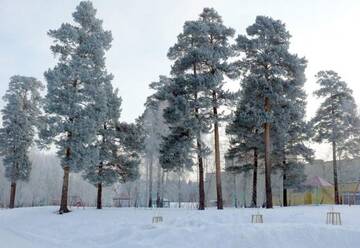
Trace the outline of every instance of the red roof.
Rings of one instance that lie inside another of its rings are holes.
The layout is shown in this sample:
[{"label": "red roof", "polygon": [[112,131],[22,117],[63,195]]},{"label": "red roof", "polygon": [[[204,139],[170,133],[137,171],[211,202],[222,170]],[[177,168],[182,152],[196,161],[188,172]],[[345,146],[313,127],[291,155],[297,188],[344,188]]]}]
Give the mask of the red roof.
[{"label": "red roof", "polygon": [[304,184],[308,186],[319,187],[329,187],[333,185],[331,184],[324,179],[318,176],[314,176],[314,177],[308,179]]}]

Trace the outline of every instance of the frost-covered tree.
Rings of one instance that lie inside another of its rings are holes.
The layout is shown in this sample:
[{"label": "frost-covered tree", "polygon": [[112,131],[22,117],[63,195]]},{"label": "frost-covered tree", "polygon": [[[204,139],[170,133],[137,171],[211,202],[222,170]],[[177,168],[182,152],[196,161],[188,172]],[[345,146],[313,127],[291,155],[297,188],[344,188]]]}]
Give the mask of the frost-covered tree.
[{"label": "frost-covered tree", "polygon": [[272,208],[271,171],[271,127],[274,121],[274,115],[275,107],[283,105],[287,101],[288,95],[296,85],[292,79],[294,75],[291,67],[295,60],[299,60],[296,55],[292,55],[289,51],[289,43],[290,35],[281,21],[272,19],[273,18],[262,16],[258,16],[254,24],[247,28],[247,36],[239,35],[237,39],[235,48],[241,55],[241,59],[236,63],[240,68],[247,80],[243,80],[241,84],[243,88],[251,87],[255,92],[257,100],[262,102],[263,108],[261,115],[264,133],[264,150],[265,172],[266,208]]},{"label": "frost-covered tree", "polygon": [[128,146],[136,143],[139,135],[135,125],[123,123],[119,123],[120,114],[121,98],[117,96],[117,90],[113,90],[110,81],[105,81],[108,82],[98,89],[97,113],[93,116],[98,116],[98,122],[97,141],[94,145],[99,154],[99,160],[97,164],[86,167],[83,175],[85,179],[97,187],[97,209],[102,209],[102,190],[103,186],[109,186],[117,182],[125,182],[136,179],[138,175],[138,166],[140,162],[139,155],[141,148],[139,144],[132,148]]},{"label": "frost-covered tree", "polygon": [[174,171],[178,176],[182,170],[190,170],[193,164],[193,159],[191,154],[193,153],[193,142],[194,138],[193,134],[188,126],[184,125],[184,123],[176,123],[180,120],[185,120],[191,117],[185,117],[183,116],[189,113],[189,107],[181,95],[183,88],[182,84],[186,81],[176,80],[179,82],[175,84],[175,80],[169,78],[161,77],[159,82],[154,82],[150,87],[157,91],[153,96],[157,101],[158,103],[167,101],[162,113],[167,129],[166,135],[162,135],[162,138],[159,149],[159,161],[162,168],[167,172]]},{"label": "frost-covered tree", "polygon": [[[152,207],[153,203],[152,199],[153,197],[153,184],[154,178],[153,173],[155,168],[157,168],[157,198],[156,202],[158,207],[160,204],[160,187],[161,167],[159,161],[159,157],[160,145],[163,136],[166,136],[167,132],[167,126],[163,117],[163,111],[165,107],[165,101],[161,101],[156,95],[156,93],[149,97],[145,105],[146,106],[145,110],[143,114],[143,128],[145,136],[144,139],[144,150],[145,158],[148,168],[148,191],[149,189],[148,197],[148,207]],[[165,77],[160,77],[160,81],[168,80]]]},{"label": "frost-covered tree", "polygon": [[333,163],[334,189],[334,197],[336,205],[340,203],[338,185],[337,160],[337,156],[339,152],[352,154],[353,156],[359,155],[359,150],[353,147],[359,147],[360,127],[360,121],[355,101],[352,95],[352,91],[336,72],[332,71],[319,71],[316,76],[320,88],[313,93],[318,97],[324,98],[312,121],[314,132],[314,141],[319,142],[326,142],[331,143],[332,147]]},{"label": "frost-covered tree", "polygon": [[282,175],[283,201],[283,206],[288,206],[287,194],[287,190],[291,188],[301,188],[302,184],[306,179],[306,176],[304,170],[305,162],[310,162],[313,157],[313,150],[309,147],[307,143],[310,139],[311,135],[311,126],[305,120],[306,96],[304,92],[303,97],[298,95],[295,102],[290,101],[289,104],[281,107],[281,111],[278,111],[279,115],[275,119],[272,130],[273,140],[273,150],[272,154],[275,168],[280,170]]},{"label": "frost-covered tree", "polygon": [[203,158],[209,151],[202,140],[202,134],[208,132],[211,124],[210,120],[211,112],[211,99],[207,96],[208,89],[206,86],[207,74],[203,64],[202,53],[202,44],[207,41],[207,37],[201,32],[202,24],[198,21],[186,21],[183,27],[183,32],[178,35],[177,43],[169,49],[168,56],[173,62],[171,73],[174,78],[169,86],[165,87],[167,94],[168,107],[165,111],[164,116],[170,128],[170,132],[174,131],[185,130],[188,134],[188,139],[192,140],[195,144],[195,148],[190,147],[182,148],[182,151],[191,150],[197,154],[197,161],[199,169],[199,210],[205,209],[204,169]]},{"label": "frost-covered tree", "polygon": [[306,179],[304,172],[304,161],[310,162],[313,155],[313,150],[308,147],[307,141],[309,141],[311,134],[311,128],[305,119],[306,107],[306,94],[304,89],[306,60],[295,56],[288,56],[286,61],[287,65],[287,72],[286,77],[287,83],[290,87],[284,92],[285,98],[278,104],[273,107],[273,118],[271,134],[273,137],[273,150],[272,154],[275,168],[280,169],[283,179],[283,205],[287,207],[287,189],[290,188],[300,187],[301,183]]},{"label": "frost-covered tree", "polygon": [[164,171],[161,165],[160,160],[160,156],[161,144],[163,137],[167,136],[168,132],[168,127],[165,120],[163,116],[164,111],[167,107],[167,103],[164,97],[159,95],[164,93],[162,87],[168,85],[171,80],[164,76],[160,76],[159,81],[150,84],[150,88],[154,89],[155,93],[150,96],[147,100],[145,104],[146,108],[143,115],[143,119],[145,135],[144,149],[145,157],[148,162],[147,164],[149,180],[148,188],[149,192],[148,206],[150,207],[154,204],[152,202],[153,180],[153,170],[156,164],[156,170],[157,174],[156,179],[157,184],[156,187],[156,206],[161,208],[163,204],[163,200],[161,196],[162,180]]},{"label": "frost-covered tree", "polygon": [[259,156],[263,154],[263,132],[261,118],[259,118],[259,113],[261,113],[263,106],[261,102],[256,99],[255,92],[252,88],[248,87],[249,88],[243,88],[240,95],[240,101],[238,102],[234,116],[226,128],[226,132],[230,137],[229,143],[230,143],[229,149],[226,155],[232,161],[237,161],[238,163],[232,165],[228,170],[233,171],[238,170],[241,172],[252,170],[253,174],[252,189],[252,194],[251,207],[257,207],[257,186],[258,164]]},{"label": "frost-covered tree", "polygon": [[67,207],[69,172],[78,172],[99,162],[99,152],[96,145],[99,121],[98,99],[99,95],[98,89],[103,83],[112,79],[112,75],[108,74],[105,69],[105,51],[109,49],[112,38],[111,32],[102,30],[102,21],[96,18],[96,11],[90,1],[82,1],[77,7],[73,14],[74,24],[65,23],[58,29],[48,31],[49,36],[54,39],[54,43],[51,47],[52,52],[59,57],[57,65],[45,73],[47,84],[47,92],[45,106],[45,110],[48,115],[46,125],[41,132],[45,143],[54,142],[58,149],[58,155],[61,160],[61,165],[64,170],[64,175],[60,208],[59,213],[69,212]]},{"label": "frost-covered tree", "polygon": [[122,122],[116,125],[116,136],[118,143],[117,155],[112,163],[116,166],[115,170],[118,176],[118,180],[121,182],[133,181],[139,177],[139,173],[140,155],[143,151],[144,147],[144,139],[143,135],[142,130],[138,123],[128,123]]},{"label": "frost-covered tree", "polygon": [[10,78],[9,87],[3,99],[6,103],[5,107],[2,110],[2,127],[0,130],[0,153],[3,158],[3,164],[5,168],[5,175],[11,183],[10,200],[9,208],[14,208],[15,202],[16,184],[18,180],[26,181],[29,177],[31,169],[31,162],[29,158],[29,149],[34,142],[36,128],[38,128],[41,114],[41,106],[42,100],[40,95],[40,91],[43,87],[42,83],[35,78],[16,75]]},{"label": "frost-covered tree", "polygon": [[102,209],[102,190],[103,186],[109,186],[116,182],[118,178],[114,165],[114,161],[117,157],[118,143],[116,136],[116,126],[118,123],[120,115],[121,98],[117,96],[117,90],[113,91],[110,81],[106,85],[101,85],[98,89],[97,101],[95,101],[97,107],[94,115],[97,119],[98,126],[97,127],[97,141],[93,145],[99,154],[98,163],[93,163],[86,167],[83,175],[85,179],[97,187],[97,209]]},{"label": "frost-covered tree", "polygon": [[[228,44],[228,39],[234,34],[233,30],[224,26],[221,18],[214,9],[209,8],[205,8],[201,14],[198,20],[185,22],[182,33],[178,37],[177,43],[169,49],[168,57],[175,62],[172,67],[171,73],[174,78],[169,91],[169,106],[166,114],[167,120],[170,124],[170,131],[174,132],[173,137],[187,133],[188,139],[194,139],[196,144],[196,152],[198,156],[199,174],[199,209],[204,209],[205,196],[204,191],[204,178],[203,157],[207,154],[209,150],[202,141],[202,133],[207,133],[212,125],[214,125],[215,149],[216,172],[217,178],[217,198],[218,208],[222,210],[222,199],[218,124],[222,117],[223,117],[218,108],[224,105],[228,95],[223,88],[223,75],[230,70],[226,61],[232,54],[232,50]],[[189,147],[180,150],[184,151],[191,150]],[[185,142],[184,145],[189,143]]]},{"label": "frost-covered tree", "polygon": [[204,36],[204,41],[199,48],[201,51],[201,66],[203,67],[204,75],[204,83],[208,90],[207,94],[211,100],[212,114],[211,118],[212,118],[214,138],[215,173],[216,177],[217,207],[219,209],[223,209],[221,177],[220,150],[219,124],[225,117],[224,113],[221,108],[228,105],[232,96],[228,91],[224,89],[224,75],[228,75],[233,76],[232,64],[228,63],[228,59],[234,55],[233,49],[229,44],[229,39],[234,35],[235,31],[231,28],[226,27],[223,23],[221,16],[212,8],[204,8],[203,12],[200,15],[199,22],[198,20],[199,35]]}]

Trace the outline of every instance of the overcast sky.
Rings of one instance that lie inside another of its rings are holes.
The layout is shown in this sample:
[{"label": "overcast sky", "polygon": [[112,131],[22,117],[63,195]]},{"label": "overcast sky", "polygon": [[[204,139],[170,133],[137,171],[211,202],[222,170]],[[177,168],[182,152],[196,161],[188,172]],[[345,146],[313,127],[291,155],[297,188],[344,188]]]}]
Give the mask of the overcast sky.
[{"label": "overcast sky", "polygon": [[[317,71],[325,69],[332,69],[338,72],[354,91],[355,100],[360,98],[359,71],[360,45],[360,1],[356,0],[222,0],[215,1],[189,0],[126,0],[93,0],[99,18],[103,19],[105,29],[111,30],[114,38],[111,48],[107,54],[108,71],[114,74],[113,86],[118,87],[123,100],[122,121],[132,121],[142,113],[145,100],[151,92],[148,88],[149,83],[158,79],[158,75],[168,75],[170,68],[170,61],[166,58],[167,49],[175,43],[177,35],[181,32],[183,23],[187,20],[196,19],[204,7],[214,7],[223,18],[225,25],[236,29],[236,35],[245,33],[245,29],[254,22],[257,15],[266,15],[284,21],[291,35],[291,51],[306,57],[308,61],[306,89],[308,93],[308,117],[312,117],[320,101],[311,96],[316,86],[314,76]],[[46,34],[49,29],[56,29],[64,22],[72,22],[72,14],[80,1],[70,0],[51,1],[47,0],[0,0],[0,96],[5,93],[10,76],[17,74],[36,77],[44,82],[43,72],[54,65],[56,61],[48,48],[52,42]],[[331,153],[326,147],[317,151],[318,158],[327,158]],[[0,107],[4,106],[1,100]]]}]

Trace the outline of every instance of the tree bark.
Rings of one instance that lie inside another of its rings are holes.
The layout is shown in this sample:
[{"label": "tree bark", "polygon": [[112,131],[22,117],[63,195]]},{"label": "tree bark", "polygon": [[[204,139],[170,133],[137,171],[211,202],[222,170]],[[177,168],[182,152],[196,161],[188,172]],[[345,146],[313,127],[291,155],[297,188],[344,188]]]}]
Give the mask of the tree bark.
[{"label": "tree bark", "polygon": [[284,170],[283,175],[283,206],[286,207],[288,206],[287,192],[287,188],[286,188],[284,183],[286,180],[286,173]]},{"label": "tree bark", "polygon": [[287,166],[286,161],[286,154],[285,149],[284,147],[283,154],[283,181],[282,179],[283,187],[283,205],[284,207],[288,206],[287,193],[287,189],[285,185],[286,179],[287,178],[286,171],[287,173],[286,166]]},{"label": "tree bark", "polygon": [[69,176],[69,167],[67,166],[63,168],[64,172],[62,189],[61,200],[59,212],[61,214],[70,212],[67,206],[68,204],[68,194]]},{"label": "tree bark", "polygon": [[97,209],[102,209],[102,184],[100,181],[97,185]]},{"label": "tree bark", "polygon": [[16,183],[17,182],[13,181],[11,183],[10,195],[10,199],[9,208],[11,209],[15,207],[15,201],[16,187]]},{"label": "tree bark", "polygon": [[152,169],[153,165],[153,159],[152,155],[150,159],[149,170],[149,192],[148,207],[151,208],[152,206],[152,178],[153,180],[152,176],[153,168]]},{"label": "tree bark", "polygon": [[149,189],[149,164],[147,160],[146,162],[146,166],[145,170],[146,168],[145,174],[146,180],[145,189],[145,193],[146,191],[144,202],[144,206],[147,206],[148,205],[148,201],[149,195],[148,197]]},{"label": "tree bark", "polygon": [[156,206],[157,208],[161,207],[161,191],[160,193],[161,187],[161,167],[160,163],[158,163],[157,180],[157,193]]},{"label": "tree bark", "polygon": [[178,180],[178,208],[181,208],[181,170],[179,170],[178,175],[179,173]]},{"label": "tree bark", "polygon": [[336,154],[336,143],[333,139],[332,143],[333,157],[333,167],[334,185],[334,194],[335,204],[340,204],[339,194],[338,183],[337,163]]},{"label": "tree bark", "polygon": [[215,156],[215,168],[216,182],[217,202],[217,209],[223,209],[222,186],[221,179],[221,170],[220,157],[219,136],[218,119],[217,121],[218,116],[217,109],[217,98],[216,93],[217,92],[213,91],[213,101],[214,107],[213,105],[214,122],[214,126]]},{"label": "tree bark", "polygon": [[[204,177],[204,171],[203,160],[200,154],[198,154],[198,158],[199,174],[199,210],[204,210],[205,208],[205,196]],[[198,138],[197,143],[197,147],[200,152],[201,150],[201,145],[200,138]]]},{"label": "tree bark", "polygon": [[[102,181],[98,182],[97,187],[97,209],[102,209],[102,182],[100,182]],[[102,176],[102,172],[103,164],[102,161],[99,165],[99,168],[98,173],[100,179]],[[105,128],[106,130],[106,125]]]},{"label": "tree bark", "polygon": [[236,180],[236,176],[235,172],[233,176],[234,192],[234,207],[237,208],[238,208],[237,192],[237,185]]},{"label": "tree bark", "polygon": [[[200,130],[196,130],[198,131],[197,136],[197,141],[196,139],[197,145],[197,149],[198,155],[197,153],[198,158],[199,174],[199,210],[204,210],[205,208],[205,196],[204,177],[204,170],[203,161],[201,153],[202,149],[201,142],[201,137]],[[196,106],[195,109],[195,115],[198,121],[200,122],[199,114],[199,110]],[[193,64],[193,72],[195,77],[197,77],[197,71],[196,64]],[[197,103],[197,92],[195,92],[194,95],[195,102]]]},{"label": "tree bark", "polygon": [[161,179],[161,189],[160,193],[161,191],[160,198],[160,206],[163,207],[164,207],[164,186],[165,174],[164,170],[162,170]]},{"label": "tree bark", "polygon": [[[265,154],[265,180],[266,200],[266,208],[272,208],[273,206],[272,198],[271,179],[271,161],[270,156],[271,152],[270,143],[270,123],[266,122],[264,125],[264,134]],[[265,102],[264,106],[265,112],[270,112],[270,101],[268,97],[265,97]]]},{"label": "tree bark", "polygon": [[255,148],[254,151],[253,171],[253,177],[252,194],[252,202],[251,206],[253,207],[257,207],[257,178],[258,160],[258,155],[257,148]]}]

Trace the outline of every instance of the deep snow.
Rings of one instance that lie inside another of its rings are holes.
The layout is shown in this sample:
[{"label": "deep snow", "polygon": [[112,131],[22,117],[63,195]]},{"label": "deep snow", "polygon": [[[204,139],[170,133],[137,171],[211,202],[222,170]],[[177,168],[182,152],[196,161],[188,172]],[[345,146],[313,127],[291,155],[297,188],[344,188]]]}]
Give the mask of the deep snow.
[{"label": "deep snow", "polygon": [[164,217],[164,223],[152,224],[152,218],[158,210],[146,209],[122,208],[109,208],[98,210],[92,208],[76,209],[71,213],[63,215],[55,214],[57,207],[48,207],[26,208],[0,210],[0,248],[39,248],[66,247],[89,248],[94,247],[105,248],[156,247],[201,247],[210,248],[214,247],[263,248],[283,248],[298,248],[302,247],[331,248],[360,247],[360,206],[337,206],[333,208],[342,213],[343,226],[337,226],[325,225],[326,214],[333,206],[303,206],[299,207],[277,208],[269,210],[259,209],[260,213],[264,216],[264,224],[250,224],[251,215],[258,211],[253,209],[227,209],[220,211],[213,209],[201,211],[186,209],[162,209],[158,212]]}]

